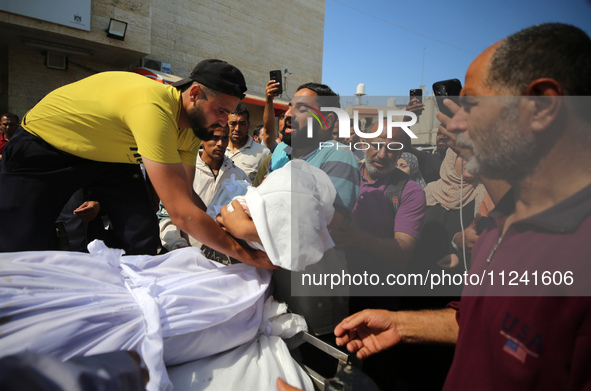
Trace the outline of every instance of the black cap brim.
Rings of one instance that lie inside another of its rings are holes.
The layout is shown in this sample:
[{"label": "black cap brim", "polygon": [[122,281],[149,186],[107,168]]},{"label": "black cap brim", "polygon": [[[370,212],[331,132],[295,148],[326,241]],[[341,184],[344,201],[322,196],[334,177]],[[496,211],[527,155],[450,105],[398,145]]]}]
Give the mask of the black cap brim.
[{"label": "black cap brim", "polygon": [[195,82],[194,81],[192,78],[188,77],[189,78],[185,78],[171,84],[172,86],[177,87],[181,87],[189,83]]}]

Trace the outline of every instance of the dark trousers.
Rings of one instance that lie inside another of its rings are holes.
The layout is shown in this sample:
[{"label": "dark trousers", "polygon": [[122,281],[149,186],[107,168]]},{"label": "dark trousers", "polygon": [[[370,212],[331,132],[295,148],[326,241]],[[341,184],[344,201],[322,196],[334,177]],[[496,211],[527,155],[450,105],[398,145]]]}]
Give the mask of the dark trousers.
[{"label": "dark trousers", "polygon": [[116,236],[120,239],[127,254],[155,254],[160,244],[157,219],[151,203],[145,181],[138,165],[130,164],[97,162],[74,156],[57,150],[40,138],[29,133],[20,127],[4,149],[2,159],[0,173],[0,252],[54,249],[55,222],[61,210],[75,191],[81,188],[88,188],[100,204],[101,211],[109,215]]}]

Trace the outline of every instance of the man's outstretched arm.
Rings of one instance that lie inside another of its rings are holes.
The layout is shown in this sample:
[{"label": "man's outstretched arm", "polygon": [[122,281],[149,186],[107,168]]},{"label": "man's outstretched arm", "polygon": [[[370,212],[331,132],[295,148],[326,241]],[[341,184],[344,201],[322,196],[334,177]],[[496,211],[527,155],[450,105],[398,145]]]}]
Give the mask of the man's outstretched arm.
[{"label": "man's outstretched arm", "polygon": [[173,223],[183,231],[215,250],[219,251],[244,263],[252,266],[269,269],[275,268],[265,253],[241,246],[236,240],[220,228],[218,224],[196,205],[193,196],[192,184],[189,180],[182,163],[169,164],[156,162],[143,157],[143,162],[157,192]]},{"label": "man's outstretched arm", "polygon": [[344,319],[335,329],[336,342],[340,346],[346,346],[350,352],[357,352],[358,359],[364,359],[374,354],[400,343],[429,343],[456,344],[459,329],[456,319],[456,310],[451,308],[439,310],[407,311],[394,312],[383,310],[364,310]]}]

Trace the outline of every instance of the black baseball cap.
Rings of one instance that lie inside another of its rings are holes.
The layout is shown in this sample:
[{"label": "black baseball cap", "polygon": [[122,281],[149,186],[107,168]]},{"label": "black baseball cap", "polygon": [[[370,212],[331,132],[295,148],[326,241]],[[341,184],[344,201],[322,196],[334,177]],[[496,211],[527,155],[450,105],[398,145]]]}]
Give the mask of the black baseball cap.
[{"label": "black baseball cap", "polygon": [[193,82],[197,82],[216,91],[243,99],[247,89],[244,77],[240,70],[234,66],[224,61],[215,59],[207,59],[198,63],[188,77],[171,84],[176,87],[180,87]]}]

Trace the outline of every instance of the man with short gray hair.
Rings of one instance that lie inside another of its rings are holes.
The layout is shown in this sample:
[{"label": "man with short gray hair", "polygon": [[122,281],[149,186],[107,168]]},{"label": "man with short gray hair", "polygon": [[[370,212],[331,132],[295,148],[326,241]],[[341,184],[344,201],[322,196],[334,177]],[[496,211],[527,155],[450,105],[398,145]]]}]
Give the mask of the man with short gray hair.
[{"label": "man with short gray hair", "polygon": [[[404,132],[401,128],[393,128],[391,137],[387,137],[387,121],[383,120],[383,133],[375,138],[361,140],[358,145],[365,149],[365,160],[360,169],[360,188],[358,197],[352,212],[354,219],[350,224],[344,224],[340,230],[332,233],[333,239],[337,245],[347,248],[348,269],[352,273],[378,273],[384,276],[404,271],[420,237],[426,206],[425,191],[405,173],[396,168],[397,162],[402,153]],[[390,297],[384,300],[366,300],[373,298],[359,297],[351,299],[351,306],[356,311],[366,308],[380,308],[397,309],[397,300]],[[384,286],[384,292],[377,294],[381,287],[375,287],[371,296],[394,296],[391,287]],[[380,121],[375,121],[367,132],[374,133],[378,128]]]},{"label": "man with short gray hair", "polygon": [[270,150],[264,146],[254,141],[253,137],[249,135],[250,119],[250,114],[247,108],[243,104],[239,104],[236,109],[228,117],[228,124],[230,131],[230,140],[225,155],[233,161],[235,165],[243,170],[248,176],[251,182],[252,182],[262,161],[270,154]]},{"label": "man with short gray hair", "polygon": [[467,71],[459,107],[449,100],[445,102],[455,115],[451,118],[437,114],[460,154],[468,160],[467,168],[471,173],[507,181],[512,187],[490,215],[494,219],[481,235],[473,249],[470,275],[483,276],[483,284],[465,283],[462,300],[446,310],[407,312],[364,311],[345,319],[335,330],[337,342],[363,358],[401,342],[425,342],[456,343],[454,359],[443,390],[477,390],[588,389],[591,384],[591,308],[589,262],[591,247],[591,124],[588,112],[588,98],[591,94],[591,39],[580,29],[565,24],[552,23],[527,28],[491,46],[475,59]]}]

